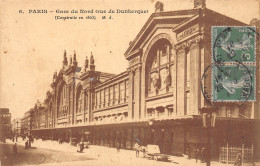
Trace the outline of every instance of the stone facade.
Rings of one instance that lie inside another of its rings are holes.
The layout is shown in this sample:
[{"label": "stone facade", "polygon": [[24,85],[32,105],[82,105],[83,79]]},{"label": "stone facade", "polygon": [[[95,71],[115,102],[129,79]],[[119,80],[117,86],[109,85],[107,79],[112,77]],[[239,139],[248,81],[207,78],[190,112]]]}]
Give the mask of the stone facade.
[{"label": "stone facade", "polygon": [[[73,137],[79,141],[84,138],[94,144],[113,147],[119,142],[121,148],[132,149],[136,141],[143,145],[152,144],[158,144],[162,152],[170,154],[174,152],[186,153],[186,149],[206,146],[206,133],[202,125],[201,110],[210,106],[205,97],[210,98],[211,75],[201,79],[211,62],[211,26],[219,25],[242,26],[247,25],[243,23],[208,9],[200,5],[195,5],[196,9],[165,12],[161,10],[152,14],[136,37],[125,52],[125,58],[130,63],[126,71],[117,75],[96,71],[93,53],[86,58],[84,67],[79,67],[76,58],[76,52],[68,63],[66,51],[65,51],[61,70],[53,74],[52,90],[47,92],[45,103],[45,118],[46,124],[45,129],[37,128],[32,131],[35,136],[53,139],[62,138],[67,141],[71,141]],[[259,99],[255,102],[239,103],[226,103],[216,104],[216,126],[213,130],[211,142],[213,148],[212,153],[217,157],[219,147],[227,143],[237,145],[243,144],[258,147],[259,143],[254,140],[254,134],[257,130],[255,126],[259,115]],[[256,92],[259,97],[259,85]],[[202,90],[208,94],[202,94]],[[256,79],[259,80],[259,74]]]}]

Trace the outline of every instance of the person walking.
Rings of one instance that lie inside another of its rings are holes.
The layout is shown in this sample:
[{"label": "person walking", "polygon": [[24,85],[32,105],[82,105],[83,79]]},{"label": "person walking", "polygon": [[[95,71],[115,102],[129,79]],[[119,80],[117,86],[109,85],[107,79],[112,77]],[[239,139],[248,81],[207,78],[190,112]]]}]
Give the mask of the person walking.
[{"label": "person walking", "polygon": [[117,141],[117,152],[120,152],[120,141]]},{"label": "person walking", "polygon": [[189,145],[186,149],[186,153],[188,157],[189,160],[191,157],[191,150]]},{"label": "person walking", "polygon": [[136,151],[136,157],[139,157],[139,150],[140,146],[138,142],[136,142],[134,146],[134,147]]},{"label": "person walking", "polygon": [[27,151],[28,147],[28,139],[25,143],[25,148]]},{"label": "person walking", "polygon": [[206,148],[203,147],[201,150],[201,162],[205,162],[206,160]]},{"label": "person walking", "polygon": [[196,164],[199,159],[200,161],[200,148],[198,146],[195,150],[195,156]]},{"label": "person walking", "polygon": [[234,165],[235,166],[242,166],[242,158],[241,153],[238,153],[235,160]]},{"label": "person walking", "polygon": [[17,144],[16,142],[13,146],[13,151],[15,155],[17,152]]}]

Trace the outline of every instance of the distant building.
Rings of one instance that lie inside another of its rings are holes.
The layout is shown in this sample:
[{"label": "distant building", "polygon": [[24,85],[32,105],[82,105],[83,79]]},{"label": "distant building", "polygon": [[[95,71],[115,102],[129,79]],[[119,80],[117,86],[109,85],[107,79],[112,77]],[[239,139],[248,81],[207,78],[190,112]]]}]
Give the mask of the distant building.
[{"label": "distant building", "polygon": [[20,136],[21,134],[21,118],[16,118],[12,120],[12,130],[14,135],[16,136]]},{"label": "distant building", "polygon": [[4,138],[8,138],[11,137],[11,113],[9,113],[9,109],[7,108],[0,108],[0,138],[1,142]]},{"label": "distant building", "polygon": [[21,132],[22,136],[28,136],[30,135],[30,131],[32,122],[31,119],[32,119],[31,117],[31,113],[33,109],[28,110],[30,111],[25,112],[25,113],[22,119],[21,120]]},{"label": "distant building", "polygon": [[45,106],[44,103],[42,103],[38,101],[37,101],[34,108],[33,107],[32,114],[32,129],[42,129],[46,128],[46,114],[45,112],[47,111]]}]

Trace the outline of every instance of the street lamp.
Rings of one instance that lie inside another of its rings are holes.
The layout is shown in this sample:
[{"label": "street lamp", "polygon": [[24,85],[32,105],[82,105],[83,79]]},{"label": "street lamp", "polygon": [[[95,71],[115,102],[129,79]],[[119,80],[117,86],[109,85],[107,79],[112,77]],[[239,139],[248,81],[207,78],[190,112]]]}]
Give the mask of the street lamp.
[{"label": "street lamp", "polygon": [[18,123],[20,122],[16,121],[17,126],[16,131],[16,141],[17,143],[17,139],[18,135],[17,137],[18,127]]},{"label": "street lamp", "polygon": [[203,128],[206,128],[207,130],[207,150],[206,165],[209,166],[210,166],[210,162],[211,158],[210,154],[211,152],[211,145],[210,147],[211,141],[211,128],[215,127],[215,119],[216,117],[215,108],[211,107],[204,107],[200,109],[202,114],[202,118]]}]

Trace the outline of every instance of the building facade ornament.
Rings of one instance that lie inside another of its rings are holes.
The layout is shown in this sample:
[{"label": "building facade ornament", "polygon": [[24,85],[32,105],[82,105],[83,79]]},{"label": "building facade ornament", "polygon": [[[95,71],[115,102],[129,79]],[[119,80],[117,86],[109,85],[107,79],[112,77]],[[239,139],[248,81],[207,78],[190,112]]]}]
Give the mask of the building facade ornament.
[{"label": "building facade ornament", "polygon": [[158,1],[157,1],[155,5],[155,12],[163,12],[164,11],[163,6],[164,8],[164,4],[162,2]]},{"label": "building facade ornament", "polygon": [[86,57],[84,66],[86,70],[88,67],[89,61],[87,55]]},{"label": "building facade ornament", "polygon": [[199,35],[197,36],[182,42],[176,44],[174,48],[175,48],[176,52],[179,52],[181,50],[185,50],[190,49],[190,48],[193,44],[197,45],[195,44],[199,44],[203,41],[204,37],[203,35]]},{"label": "building facade ornament", "polygon": [[164,83],[166,84],[166,87],[170,87],[171,85],[171,74],[169,70],[167,70],[167,71]]},{"label": "building facade ornament", "polygon": [[76,53],[74,50],[73,63],[74,64],[72,65],[77,66]]},{"label": "building facade ornament", "polygon": [[63,64],[64,66],[68,65],[67,55],[66,54],[66,50],[64,50],[64,57]]},{"label": "building facade ornament", "polygon": [[70,67],[72,64],[72,56],[70,54]]},{"label": "building facade ornament", "polygon": [[94,61],[95,63],[93,56],[92,52],[91,51],[90,61],[90,65],[94,65]]},{"label": "building facade ornament", "polygon": [[159,89],[160,89],[161,85],[161,80],[160,76],[158,72],[156,72],[153,77],[152,80],[153,85],[156,91]]}]

